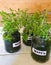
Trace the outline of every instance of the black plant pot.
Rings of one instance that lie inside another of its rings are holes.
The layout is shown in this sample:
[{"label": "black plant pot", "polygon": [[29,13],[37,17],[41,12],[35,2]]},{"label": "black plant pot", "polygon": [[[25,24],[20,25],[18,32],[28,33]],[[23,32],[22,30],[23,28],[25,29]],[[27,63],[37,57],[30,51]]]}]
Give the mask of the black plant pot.
[{"label": "black plant pot", "polygon": [[23,38],[23,43],[28,46],[31,46],[32,38],[32,36],[28,36],[27,40],[26,42]]},{"label": "black plant pot", "polygon": [[31,34],[29,34],[29,30],[28,30],[25,28],[23,32],[23,36],[24,38],[25,33],[27,36],[27,40],[25,40],[23,37],[23,42],[26,46],[31,46],[32,39],[33,33]]},{"label": "black plant pot", "polygon": [[20,37],[20,33],[17,31],[13,33],[12,36],[14,38],[11,42],[8,40],[4,40],[5,44],[5,48],[7,52],[12,53],[16,52],[16,51],[20,50],[21,46]]},{"label": "black plant pot", "polygon": [[32,40],[31,49],[31,54],[33,58],[34,59],[39,62],[45,62],[49,59],[50,53],[50,45],[48,40],[45,41],[45,40],[36,36],[36,38],[35,36]]}]

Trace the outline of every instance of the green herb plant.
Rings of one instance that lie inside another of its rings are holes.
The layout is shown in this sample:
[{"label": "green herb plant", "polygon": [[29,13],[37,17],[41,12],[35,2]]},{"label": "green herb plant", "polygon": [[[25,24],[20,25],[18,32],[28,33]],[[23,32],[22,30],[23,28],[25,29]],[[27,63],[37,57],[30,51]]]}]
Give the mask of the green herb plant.
[{"label": "green herb plant", "polygon": [[33,25],[32,31],[34,36],[37,36],[42,38],[46,40],[49,39],[50,39],[49,32],[50,27],[51,29],[51,25],[47,23],[48,21],[48,11],[46,11],[48,10],[44,11],[44,13],[43,13],[39,11],[34,14],[34,21],[32,27]]},{"label": "green herb plant", "polygon": [[22,33],[23,37],[23,40],[27,42],[29,35],[31,38],[32,34],[32,25],[34,21],[33,16],[35,14],[28,14],[28,12],[26,10],[24,13],[24,18],[23,22],[22,22],[24,27],[25,27],[23,31],[23,35]]},{"label": "green herb plant", "polygon": [[47,39],[51,39],[51,34],[49,37],[49,29],[51,28],[51,24],[46,23],[48,22],[48,11],[46,9],[44,12],[38,11],[34,13],[30,14],[29,14],[26,12],[25,14],[27,15],[24,20],[23,23],[23,24],[25,28],[23,34],[23,38],[26,42],[29,34],[30,37],[33,33],[33,36],[37,36],[47,40]]},{"label": "green herb plant", "polygon": [[4,24],[3,29],[3,30],[5,34],[3,34],[3,36],[4,40],[8,40],[11,41],[13,39],[12,34],[13,33],[20,30],[21,26],[21,21],[23,20],[19,18],[21,18],[20,14],[21,16],[21,12],[19,11],[22,11],[18,9],[18,11],[10,9],[10,13],[9,13],[2,11],[1,10],[0,14],[2,17],[2,21],[0,21]]}]

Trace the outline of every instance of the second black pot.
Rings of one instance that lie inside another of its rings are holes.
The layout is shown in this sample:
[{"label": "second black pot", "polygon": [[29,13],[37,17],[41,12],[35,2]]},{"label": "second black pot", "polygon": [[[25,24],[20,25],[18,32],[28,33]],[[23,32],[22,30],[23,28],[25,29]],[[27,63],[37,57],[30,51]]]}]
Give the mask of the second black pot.
[{"label": "second black pot", "polygon": [[48,40],[45,41],[45,40],[36,36],[37,37],[33,37],[33,38],[31,46],[31,54],[33,58],[34,59],[39,62],[45,62],[49,59],[50,53],[50,45]]},{"label": "second black pot", "polygon": [[32,36],[28,36],[27,39],[27,40],[26,42],[23,38],[23,43],[28,46],[31,46],[32,38]]}]

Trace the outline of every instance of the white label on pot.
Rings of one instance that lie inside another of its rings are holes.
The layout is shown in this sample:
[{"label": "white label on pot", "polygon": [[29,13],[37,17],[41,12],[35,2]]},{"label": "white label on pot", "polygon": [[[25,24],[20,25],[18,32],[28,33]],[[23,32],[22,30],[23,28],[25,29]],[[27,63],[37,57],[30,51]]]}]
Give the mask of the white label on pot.
[{"label": "white label on pot", "polygon": [[20,45],[20,41],[17,41],[19,42],[13,43],[13,47],[18,47]]},{"label": "white label on pot", "polygon": [[41,56],[46,56],[47,51],[41,51],[34,48],[32,48],[33,53],[34,53]]},{"label": "white label on pot", "polygon": [[28,40],[32,40],[32,36],[28,36]]}]

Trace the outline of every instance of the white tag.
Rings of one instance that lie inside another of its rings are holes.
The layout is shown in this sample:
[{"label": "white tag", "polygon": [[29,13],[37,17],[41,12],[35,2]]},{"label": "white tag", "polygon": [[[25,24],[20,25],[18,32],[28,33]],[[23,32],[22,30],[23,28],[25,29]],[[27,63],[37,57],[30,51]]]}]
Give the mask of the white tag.
[{"label": "white tag", "polygon": [[32,48],[33,53],[34,53],[41,56],[46,56],[46,53],[48,52],[44,51],[41,51],[34,48]]},{"label": "white tag", "polygon": [[19,42],[13,43],[13,47],[18,47],[20,45],[20,41],[17,41]]},{"label": "white tag", "polygon": [[28,40],[32,40],[32,36],[28,36]]}]

